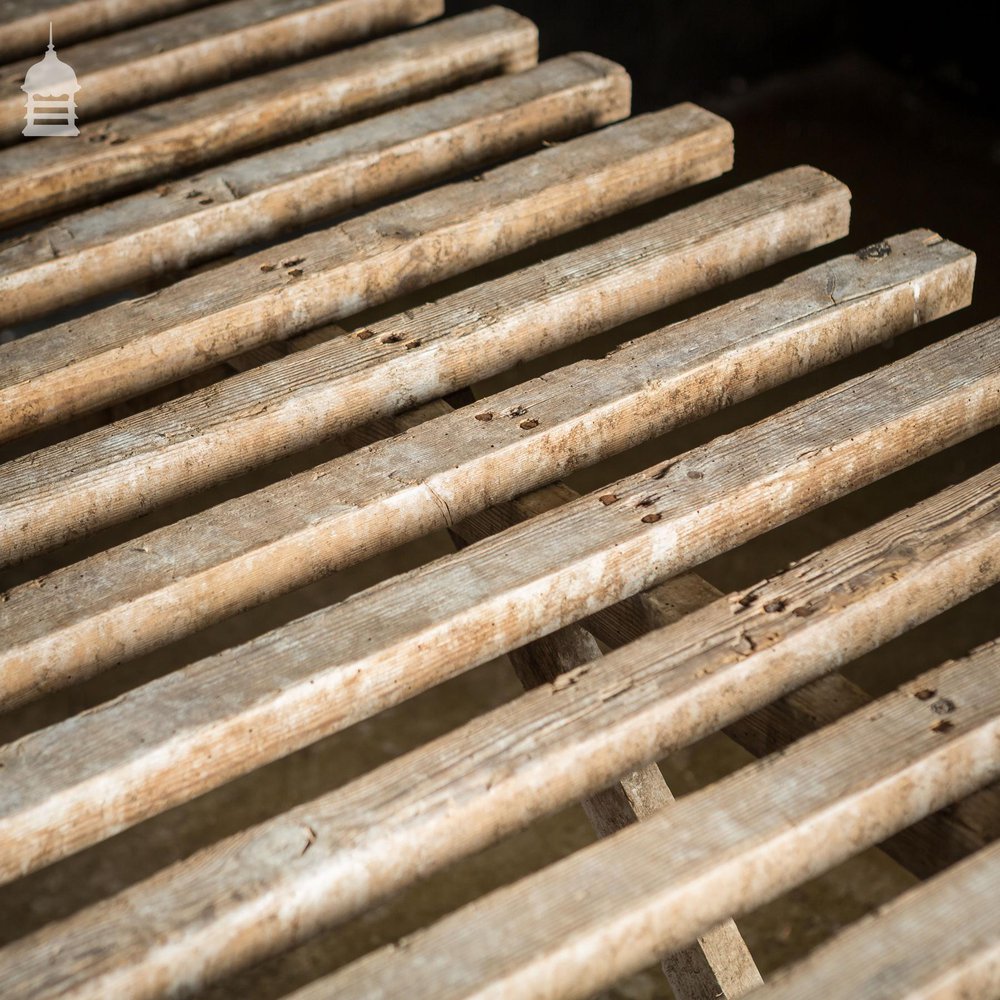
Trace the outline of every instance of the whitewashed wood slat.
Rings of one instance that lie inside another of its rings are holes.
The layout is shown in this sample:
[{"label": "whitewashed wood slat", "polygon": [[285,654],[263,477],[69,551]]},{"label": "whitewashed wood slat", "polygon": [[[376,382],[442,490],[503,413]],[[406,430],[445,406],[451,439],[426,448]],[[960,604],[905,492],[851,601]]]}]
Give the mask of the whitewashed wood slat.
[{"label": "whitewashed wood slat", "polygon": [[[687,941],[725,915],[741,914],[818,874],[1000,774],[1000,642],[993,642],[962,660],[938,668],[856,714],[799,742],[782,756],[768,758],[666,808],[656,816],[481,899],[421,931],[291,995],[296,1000],[400,997],[419,998],[581,998],[591,995]],[[944,720],[918,692],[935,687],[956,707]]]},{"label": "whitewashed wood slat", "polygon": [[356,46],[350,49],[87,124],[86,135],[62,144],[26,142],[0,150],[0,225],[6,225],[88,203],[202,166],[293,138],[489,76],[531,68],[537,62],[537,30],[531,22],[507,9],[492,7]]},{"label": "whitewashed wood slat", "polygon": [[[167,97],[236,78],[258,70],[312,57],[332,48],[423,22],[444,13],[444,0],[229,0],[109,36],[63,48],[58,19],[54,20],[54,39],[60,59],[74,69],[80,87],[81,130],[85,142],[89,132],[87,123],[128,108],[140,108]],[[25,123],[24,93],[6,86],[0,102],[0,146],[19,142]],[[37,52],[21,60],[0,67],[0,81],[20,86],[30,66],[42,59],[48,38],[39,37]]]},{"label": "whitewashed wood slat", "polygon": [[[475,413],[496,419],[475,421],[466,411],[328,463],[117,546],[1,595],[7,643],[0,653],[0,706],[7,707],[93,673],[399,544],[634,445],[668,429],[874,343],[967,303],[972,287],[972,254],[944,240],[927,246],[925,230],[891,239],[892,255],[874,263],[849,255],[811,269],[770,289],[642,337],[600,360],[575,363],[478,403]],[[552,337],[573,314],[558,301],[536,322],[525,312],[526,330],[544,326]],[[54,489],[21,504],[28,518],[41,519]],[[589,322],[599,321],[600,308],[615,309],[613,298],[592,297],[600,306],[583,310]],[[23,465],[26,478],[48,466],[43,454]],[[441,313],[432,308],[418,330],[450,329],[434,322]],[[0,508],[15,540],[18,522],[8,509]],[[635,303],[627,276],[615,291]],[[730,232],[737,261],[743,260],[740,241]],[[96,475],[115,464],[109,460],[95,466]]]},{"label": "whitewashed wood slat", "polygon": [[803,961],[779,972],[766,986],[752,993],[747,1000],[800,1000],[805,997],[854,997],[869,1000],[972,1000],[1000,996],[1000,846],[998,842],[937,878],[912,890],[825,942]]},{"label": "whitewashed wood slat", "polygon": [[[177,996],[360,911],[391,892],[612,780],[630,767],[692,742],[745,712],[870,649],[1000,579],[1000,466],[979,475],[801,561],[760,587],[762,600],[744,608],[737,592],[588,666],[584,666],[320,798],[218,843],[115,896],[0,951],[0,967],[13,997]],[[845,807],[888,782],[883,792],[894,805],[881,819],[898,827],[973,787],[1000,769],[1000,678],[995,653],[966,675],[964,668],[945,671],[935,689],[956,704],[948,731],[928,732],[944,718],[912,692],[880,704],[810,740],[810,751],[789,750],[791,764],[767,762],[738,776],[735,787],[767,793],[775,766],[773,794],[785,789],[784,809],[798,809],[794,774],[831,769],[846,779],[854,763],[841,752],[864,729],[866,757]],[[658,888],[673,885],[693,904],[708,868],[724,879],[730,854],[714,839],[696,866],[688,850],[709,829],[740,851],[762,821],[784,823],[766,808],[747,825],[705,822],[708,812],[740,800],[732,780],[705,794],[721,796],[686,820],[662,821],[690,807],[687,798],[629,829],[656,824],[655,851],[610,849],[600,856],[608,865],[593,886],[617,885],[622,856],[641,868],[622,893],[642,892],[647,874],[678,850]],[[643,939],[650,962],[656,951],[679,947],[734,910],[719,908],[669,941]],[[902,748],[913,772],[930,772],[905,795],[906,772],[885,768],[886,757]],[[862,809],[842,837],[873,840],[892,830],[860,821]],[[959,756],[933,764],[933,749],[973,735]],[[804,841],[823,804],[811,798],[802,817]],[[523,947],[551,940],[532,925]],[[559,905],[551,892],[532,897],[542,908]],[[620,958],[614,950],[605,955],[614,975]],[[838,798],[848,790],[836,781],[826,788]],[[831,862],[830,855],[817,852],[817,871]],[[621,915],[600,909],[612,928]]]},{"label": "whitewashed wood slat", "polygon": [[77,42],[205,5],[212,0],[48,0],[40,9],[27,7],[23,0],[0,0],[0,63],[39,52],[47,42],[49,22],[58,25],[62,44]]},{"label": "whitewashed wood slat", "polygon": [[[636,229],[320,344],[276,362],[6,464],[0,472],[0,562],[7,562],[135,515],[321,441],[328,436],[511,367],[519,360],[535,357],[842,234],[848,223],[847,190],[816,171],[777,175]],[[926,262],[931,289],[917,312],[927,317],[965,305],[970,294],[974,256],[951,243],[925,249],[921,240],[940,238],[921,230],[899,242],[893,263],[825,275],[830,280],[859,278],[858,291],[872,278],[912,301],[914,292],[899,290],[895,274],[923,274]],[[808,286],[808,309],[831,303]]]},{"label": "whitewashed wood slat", "polygon": [[[735,1000],[762,983],[761,975],[735,922],[729,918],[702,935],[693,944],[664,956],[660,965],[676,1000],[703,1000],[707,998]],[[580,803],[598,837],[606,837],[635,822],[641,822],[675,799],[655,761],[634,769]],[[601,647],[592,634],[575,623],[506,654],[525,690],[556,681],[560,675],[578,673],[580,668],[600,669]],[[508,523],[495,525],[496,506],[487,509],[482,516],[463,520],[451,528],[452,539],[461,548],[514,524],[578,498],[578,494],[564,483],[555,483],[503,504],[503,511],[517,511]],[[438,400],[385,421],[395,434],[453,410],[445,400]],[[676,587],[679,578],[674,578],[659,587]],[[637,601],[646,595],[638,595],[628,600]],[[717,591],[712,600],[723,595]]]},{"label": "whitewashed wood slat", "polygon": [[[723,172],[732,164],[732,131],[727,122],[691,104],[625,121],[490,170],[475,179],[444,185],[194,276],[141,299],[121,303],[0,347],[0,439],[13,436],[175,380],[256,345],[290,336],[447,277]],[[354,357],[386,346],[355,341]],[[847,190],[829,178],[825,187]]]},{"label": "whitewashed wood slat", "polygon": [[[760,973],[734,921],[728,919],[701,936],[696,943],[664,957],[661,966],[677,1000],[742,997],[761,982]],[[583,809],[599,837],[606,837],[630,823],[643,820],[674,798],[655,762],[632,771],[607,788],[582,801]],[[507,654],[525,689],[554,680],[557,674],[568,673],[602,655],[593,637],[578,625],[570,625]],[[452,536],[459,545],[469,543],[573,500],[580,496],[563,483],[556,483],[500,505],[504,510],[517,508],[518,514],[501,525],[494,525],[497,506],[452,526]],[[359,448],[452,412],[454,407],[441,398],[411,410],[364,425],[341,438],[347,443],[357,439]],[[265,352],[297,347],[295,341],[258,349]],[[481,534],[477,529],[481,520],[487,523]],[[662,586],[678,583],[676,577]],[[641,635],[650,630],[648,626],[636,634]]]},{"label": "whitewashed wood slat", "polygon": [[163,272],[174,271],[264,239],[435,180],[539,147],[544,140],[559,140],[629,117],[631,80],[617,64],[586,53],[559,58],[522,73],[497,78],[253,156],[74,215],[0,245],[0,324],[11,324]]},{"label": "whitewashed wood slat", "polygon": [[[1000,422],[1000,360],[993,349],[1000,321],[993,320],[698,448],[508,531],[131,691],[115,700],[0,749],[0,877],[10,879],[383,710],[457,674],[584,617],[791,519]],[[423,496],[427,510],[452,502],[446,475],[413,483],[411,497]],[[350,480],[327,484],[360,526],[367,515],[353,506]],[[455,438],[476,436],[484,422],[463,412],[466,422]],[[498,477],[510,475],[500,447],[495,458]],[[988,575],[994,563],[986,557],[979,564]],[[546,420],[544,404],[531,419]],[[259,573],[269,559],[262,548]]]}]

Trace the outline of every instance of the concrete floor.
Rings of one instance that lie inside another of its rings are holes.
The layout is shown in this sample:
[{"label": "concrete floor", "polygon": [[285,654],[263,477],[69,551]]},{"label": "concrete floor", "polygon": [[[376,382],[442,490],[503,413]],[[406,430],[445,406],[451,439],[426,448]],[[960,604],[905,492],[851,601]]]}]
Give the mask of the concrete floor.
[{"label": "concrete floor", "polygon": [[[980,252],[977,302],[968,312],[779,389],[574,476],[572,484],[587,491],[722,433],[1000,311],[1000,249],[995,136],[867,64],[843,60],[748,92],[718,95],[703,102],[731,119],[737,127],[737,174],[630,215],[633,223],[777,168],[810,161],[848,182],[854,192],[854,233],[848,240],[590,342],[585,353],[601,352],[611,344],[897,231],[925,224]],[[507,661],[491,662],[399,707],[147,822],[99,846],[0,890],[0,944],[116,892],[217,839],[315,797],[519,694]],[[561,858],[593,840],[581,809],[573,806],[447,869],[369,913],[207,992],[212,999],[275,997],[435,919],[491,889]],[[120,691],[342,598],[375,582],[451,551],[447,538],[437,534],[314,585],[0,720],[3,741],[107,699]],[[723,555],[702,567],[705,576],[724,590],[745,586],[801,556],[1000,460],[1000,436],[992,432]],[[910,876],[873,849],[739,920],[739,924],[764,974],[809,952],[818,942],[913,884]],[[849,675],[876,695],[997,633],[1000,622],[1000,592],[994,589],[851,665]],[[199,497],[0,575],[1,588],[239,492],[252,489],[330,456],[332,447],[322,447]],[[749,762],[745,754],[720,735],[663,760],[662,769],[675,794],[688,793]],[[671,995],[657,968],[619,983],[607,996],[644,1000]],[[480,395],[584,355],[575,348],[477,386]],[[523,254],[476,274],[492,275],[592,237],[589,233]],[[604,232],[624,224],[618,220],[595,230]]]}]

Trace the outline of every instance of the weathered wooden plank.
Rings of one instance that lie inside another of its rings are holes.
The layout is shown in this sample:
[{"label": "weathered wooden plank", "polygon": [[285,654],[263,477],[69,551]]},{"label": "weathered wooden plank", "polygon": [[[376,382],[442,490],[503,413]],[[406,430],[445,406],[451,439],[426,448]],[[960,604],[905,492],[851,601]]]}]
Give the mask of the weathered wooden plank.
[{"label": "weathered wooden plank", "polygon": [[[318,345],[255,370],[4,465],[0,473],[0,561],[8,562],[166,503],[362,423],[508,368],[519,360],[535,357],[841,234],[848,222],[847,191],[820,173],[778,175],[601,242]],[[920,231],[899,244],[900,253],[884,271],[870,267],[862,272],[897,287],[896,274],[924,273],[923,262],[941,261],[930,302],[947,310],[966,304],[971,285],[972,255],[951,244],[927,252]],[[811,285],[805,293],[813,310],[819,300]]]},{"label": "weathered wooden plank", "polygon": [[0,246],[0,324],[13,323],[162,272],[175,270],[224,254],[252,241],[279,236],[290,229],[494,160],[538,148],[545,139],[562,139],[628,117],[630,106],[630,80],[622,67],[594,55],[579,54],[557,59],[520,74],[501,77],[251,157],[75,215]]},{"label": "weathered wooden plank", "polygon": [[[493,657],[557,629],[1000,421],[1000,360],[993,348],[999,322],[993,320],[691,451],[665,466],[647,470],[516,528],[124,694],[113,702],[10,744],[0,753],[5,775],[0,790],[0,870],[7,879],[105,836],[388,707]],[[415,480],[408,494],[430,511],[449,507],[454,497],[447,473]],[[350,478],[328,483],[329,496],[355,517],[341,529],[349,537],[369,515],[354,505]],[[511,472],[502,443],[519,437],[520,416],[487,422],[511,427],[496,431],[495,476],[508,479]],[[460,410],[465,422],[453,437],[486,439],[483,422]],[[368,453],[358,479],[378,473],[378,450]],[[992,573],[995,561],[984,556],[969,577]],[[263,546],[251,571],[266,573],[270,555]],[[530,418],[546,423],[546,404]],[[418,448],[420,427],[406,436]]]},{"label": "weathered wooden plank", "polygon": [[[878,846],[891,858],[920,878],[930,877],[1000,838],[1000,783],[994,783],[899,832]],[[841,674],[833,673],[818,679],[723,728],[727,735],[755,756],[762,757],[786,749],[791,743],[868,705],[872,698]],[[583,623],[591,633],[613,650],[701,609],[723,596],[721,591],[692,571],[678,576],[594,614]],[[579,495],[563,483],[556,483],[483,511],[452,526],[451,533],[465,542],[473,542],[577,499]],[[386,430],[391,434],[439,415],[448,405],[439,401],[393,419],[402,426]],[[740,595],[738,600],[753,603],[759,598],[753,587]]]},{"label": "weathered wooden plank", "polygon": [[[780,612],[740,605],[738,593],[471,722],[331,793],[221,842],[115,897],[0,952],[0,966],[14,997],[126,995],[137,998],[195,990],[205,981],[292,944],[424,875],[613,780],[617,774],[705,735],[729,720],[891,638],[1000,577],[1000,467],[995,468],[815,554],[762,586],[768,600],[786,602]],[[927,750],[989,724],[995,741],[1000,725],[1000,676],[993,661],[951,672],[935,687],[956,704],[951,730],[927,733],[942,718],[909,691],[871,721],[872,710],[811,740],[811,751],[789,750],[790,766],[772,761],[751,771],[751,787],[764,786],[785,789],[787,809],[800,808],[793,774],[830,765],[846,777],[852,763],[837,750],[864,728],[865,765],[851,794],[868,794],[888,779],[899,825],[936,806]],[[703,821],[663,820],[690,808],[687,798],[630,829],[658,823],[655,851],[639,858],[647,843],[628,854],[643,870],[621,876],[618,850],[601,855],[610,865],[593,885],[620,884],[622,893],[641,892],[645,875],[678,849],[662,887],[678,883],[688,894],[704,869],[683,870],[692,857],[674,839],[679,829],[696,838],[722,827],[737,851],[765,817],[780,823],[783,810],[764,810],[748,826]],[[948,796],[959,795],[1000,767],[1000,743],[987,753],[982,731],[968,772],[937,775]],[[903,733],[907,752],[927,763],[929,774],[905,795],[893,794],[906,775],[881,767]],[[681,946],[711,924],[707,916],[682,939],[654,942],[653,950]],[[728,853],[706,848],[705,863],[725,872]],[[715,787],[726,804],[740,799],[731,781]],[[822,808],[814,798],[808,803],[804,836]],[[538,927],[523,930],[528,948]],[[871,826],[864,836],[875,838],[884,831]],[[733,912],[719,908],[716,921]]]},{"label": "weathered wooden plank", "polygon": [[[763,981],[735,922],[729,919],[700,937],[695,943],[664,957],[661,966],[677,1000],[727,1000],[744,996]],[[655,762],[636,769],[583,801],[582,806],[597,835],[604,838],[632,823],[645,819],[675,799]],[[594,637],[579,625],[571,625],[508,653],[508,658],[526,690],[595,664],[603,654]],[[523,513],[526,518],[550,510],[579,496],[567,486],[559,482],[502,505],[506,509],[530,509],[539,498],[542,510]],[[452,528],[452,537],[460,547],[492,535],[495,519],[488,516],[497,508],[489,508],[482,516],[464,520]],[[451,411],[445,400],[438,400],[388,420],[389,434],[397,433]],[[505,528],[525,518],[516,517]]]},{"label": "weathered wooden plank", "polygon": [[[920,878],[928,878],[1000,838],[1000,784],[993,784],[903,830],[879,846],[885,853]],[[809,685],[727,728],[728,734],[757,757],[781,750],[802,736],[870,703],[871,699],[863,690],[843,676],[831,675]]]},{"label": "weathered wooden plank", "polygon": [[397,946],[386,947],[292,995],[296,999],[392,996],[404,981],[408,998],[585,997],[653,961],[660,952],[682,945],[723,916],[746,912],[1000,774],[1000,642],[994,642],[964,659],[927,673],[917,682],[944,690],[957,708],[944,726],[911,683],[865,710],[796,744],[783,756],[769,758],[680,801],[650,819],[459,910]]},{"label": "weathered wooden plank", "polygon": [[[875,265],[851,255],[816,267],[767,291],[640,338],[602,360],[576,363],[481,402],[474,412],[496,414],[496,419],[474,421],[475,433],[468,434],[469,412],[461,413],[215,507],[4,594],[5,648],[0,654],[0,704],[6,707],[85,676],[357,561],[558,477],[564,471],[625,449],[671,427],[816,367],[968,302],[973,259],[967,251],[943,241],[927,247],[920,232],[892,239],[893,254]],[[557,337],[559,322],[573,322],[571,310],[556,302],[538,324]],[[587,321],[599,322],[601,309],[615,310],[615,300],[593,295]],[[623,277],[615,292],[633,304],[632,275]],[[449,329],[431,308],[424,330]],[[44,501],[38,497],[23,508],[41,518]],[[728,233],[737,260],[744,261],[740,240]],[[533,411],[544,411],[546,419],[531,427]]]},{"label": "weathered wooden plank", "polygon": [[[443,186],[192,277],[142,299],[123,303],[0,347],[0,437],[9,437],[168,382],[262,343],[287,337],[533,244],[724,171],[732,163],[731,128],[726,122],[690,104],[634,119],[490,170],[475,179]],[[355,341],[352,358],[386,347]],[[829,178],[825,187],[847,190]]]},{"label": "weathered wooden plank", "polygon": [[24,0],[0,0],[0,61],[6,61],[40,52],[47,41],[49,22],[57,24],[61,43],[69,44],[205,5],[211,0],[50,0],[40,9],[27,9]]},{"label": "weathered wooden plank", "polygon": [[534,66],[537,58],[537,30],[531,22],[503,8],[492,7],[312,60],[87,125],[87,139],[64,143],[23,143],[0,151],[0,226],[79,205],[267,145],[297,137],[369,113],[505,71],[514,72]]},{"label": "weathered wooden plank", "polygon": [[[1000,784],[993,784],[899,832],[879,846],[887,855],[920,878],[928,878],[1000,838]],[[724,727],[725,732],[742,747],[759,758],[785,749],[794,741],[871,703],[871,697],[841,674],[829,674]],[[589,616],[582,625],[613,650],[711,604],[723,593],[694,572],[685,573]],[[475,541],[573,501],[580,495],[560,482],[475,514],[451,527],[451,531],[466,541]],[[756,601],[753,587],[740,596],[740,600]],[[412,419],[431,405],[402,416]]]},{"label": "weathered wooden plank", "polygon": [[752,994],[753,1000],[800,1000],[804,997],[855,997],[870,1000],[933,1000],[1000,997],[1000,850],[997,843],[930,882],[908,892],[879,911],[849,927],[797,965],[780,971],[767,986]]},{"label": "weathered wooden plank", "polygon": [[[54,35],[60,58],[75,70],[81,90],[78,102],[86,114],[82,135],[91,134],[85,123],[127,108],[140,107],[189,90],[237,78],[257,70],[315,56],[331,48],[425,21],[444,13],[444,0],[229,0],[107,37],[64,48],[58,26]],[[24,93],[11,88],[0,102],[0,146],[18,142],[25,124]],[[43,36],[37,37],[38,51],[17,63],[0,66],[0,80],[22,82],[29,67],[43,57]]]}]

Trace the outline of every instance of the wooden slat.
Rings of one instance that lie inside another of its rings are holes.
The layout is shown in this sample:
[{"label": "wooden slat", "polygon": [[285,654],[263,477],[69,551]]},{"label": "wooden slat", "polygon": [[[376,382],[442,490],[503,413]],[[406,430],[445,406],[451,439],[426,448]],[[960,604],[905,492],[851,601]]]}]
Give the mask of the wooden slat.
[{"label": "wooden slat", "polygon": [[28,10],[24,0],[0,0],[0,61],[6,61],[40,52],[47,42],[49,22],[58,25],[61,43],[68,44],[205,5],[212,0],[50,0],[40,9]]},{"label": "wooden slat", "polygon": [[[902,831],[879,846],[885,853],[920,878],[928,878],[1000,838],[1000,784],[994,784]],[[870,703],[871,699],[863,690],[843,676],[831,675],[788,696],[729,727],[726,731],[746,749],[759,756],[781,750],[800,737]]]},{"label": "wooden slat", "polygon": [[[878,846],[888,856],[920,878],[928,878],[1000,838],[1000,784],[993,784],[905,829]],[[868,705],[872,698],[841,674],[829,674],[723,728],[728,736],[758,758],[786,749],[791,743]],[[588,617],[582,624],[610,649],[616,649],[658,628],[670,624],[713,603],[723,593],[693,571],[678,576]],[[579,494],[561,483],[537,490],[467,518],[452,527],[452,533],[470,543],[576,500]],[[738,596],[740,601],[755,603],[757,595],[752,587]],[[431,405],[401,416],[412,420]]]},{"label": "wooden slat", "polygon": [[804,997],[854,997],[869,1000],[932,1000],[1000,997],[1000,844],[995,844],[947,873],[903,895],[872,916],[849,927],[796,966],[781,971],[766,987],[752,993],[752,1000],[800,1000]]},{"label": "wooden slat", "polygon": [[[240,77],[252,71],[310,57],[332,48],[377,34],[417,24],[444,13],[444,0],[229,0],[130,30],[70,47],[63,48],[58,19],[54,19],[54,38],[60,59],[74,69],[81,88],[77,101],[85,115],[81,120],[84,142],[90,133],[87,122],[131,107],[142,107],[175,94]],[[0,101],[0,146],[19,142],[25,123],[24,93],[12,87]],[[30,66],[42,59],[48,38],[38,37],[38,51],[17,63],[0,67],[0,80],[22,83]]]},{"label": "wooden slat", "polygon": [[[725,171],[732,161],[731,128],[722,120],[691,104],[637,118],[493,169],[475,179],[440,187],[190,278],[145,298],[120,304],[0,347],[0,439],[24,432],[168,382],[258,344],[287,337],[496,258]],[[355,356],[364,352],[357,341]]]},{"label": "wooden slat", "polygon": [[[729,1000],[744,996],[763,981],[736,923],[730,918],[701,936],[696,942],[664,957],[660,965],[677,1000],[703,1000],[707,998]],[[595,832],[602,838],[654,814],[675,799],[657,764],[653,761],[630,772],[613,784],[584,799],[581,804]],[[577,673],[584,666],[600,669],[596,662],[603,654],[594,636],[579,625],[571,625],[508,653],[508,659],[526,690],[555,681],[560,675]],[[564,483],[557,483],[503,505],[504,509],[532,507],[532,499],[542,496],[543,513],[579,496]],[[385,421],[399,426],[389,431],[394,434],[452,411],[450,405],[441,399]],[[450,533],[459,548],[493,534],[489,526],[480,534],[471,522],[491,520],[487,517],[467,519],[454,526]]]},{"label": "wooden slat", "polygon": [[[879,846],[888,856],[920,878],[928,878],[1000,838],[1000,783],[995,783],[899,832]],[[828,674],[724,727],[725,734],[758,758],[786,749],[791,743],[868,705],[872,698],[842,674]],[[613,650],[710,605],[724,594],[698,574],[689,571],[586,618],[583,626],[571,626],[554,635],[560,636],[573,630],[594,636]],[[580,494],[558,482],[477,514],[452,526],[451,534],[463,543],[471,543],[577,499]],[[401,426],[387,429],[389,434],[434,418],[450,408],[442,400],[392,419]],[[760,598],[753,586],[738,596],[738,601],[750,605]],[[649,781],[657,780],[651,770]]]},{"label": "wooden slat", "polygon": [[[113,702],[10,744],[0,752],[0,873],[9,879],[365,718],[482,662],[566,625],[831,500],[1000,422],[1000,359],[992,349],[1000,321],[993,320],[687,453],[666,466],[647,470],[516,528],[124,694]],[[450,504],[447,476],[411,487],[427,510]],[[360,531],[367,515],[352,505],[350,479],[328,486],[356,518],[343,532]],[[451,436],[456,442],[479,434],[484,422],[460,410],[465,424]],[[497,475],[509,476],[502,448],[497,448]],[[368,475],[378,463],[377,450],[358,471]],[[435,460],[447,462],[448,449],[437,444]],[[263,548],[257,565],[263,573],[269,556]],[[542,405],[533,419],[547,419]]]},{"label": "wooden slat", "polygon": [[165,271],[175,270],[223,254],[255,240],[273,238],[293,228],[513,154],[538,148],[545,139],[562,139],[628,117],[630,104],[630,80],[620,66],[587,53],[560,58],[520,74],[499,78],[276,149],[70,217],[0,246],[0,324],[16,322]]},{"label": "wooden slat", "polygon": [[[847,225],[847,190],[819,173],[796,173],[746,187],[652,224],[347,335],[72,440],[7,464],[0,472],[0,561],[9,561],[126,518],[312,444],[383,413],[390,413],[576,340],[841,234]],[[953,245],[928,253],[918,232],[909,242],[918,259],[940,261],[941,299],[945,311],[965,304],[971,287],[971,254]],[[908,271],[905,252],[878,276]]]},{"label": "wooden slat", "polygon": [[[442,422],[323,465],[116,547],[2,595],[6,642],[0,654],[0,705],[5,707],[85,676],[357,561],[558,477],[565,470],[597,461],[685,421],[797,375],[966,303],[972,288],[972,255],[951,243],[925,244],[924,231],[892,239],[893,254],[875,265],[851,255],[820,266],[764,292],[646,336],[603,359],[571,365],[479,403],[475,413],[496,413],[496,419],[474,421],[475,433],[468,434],[469,413],[453,414]],[[583,306],[588,322],[600,322],[603,308],[614,316],[614,301],[597,290]],[[556,318],[572,324],[572,311],[556,302],[537,321],[557,336]],[[615,291],[631,304],[641,300],[629,283],[647,277],[627,270]],[[728,248],[745,264],[741,243],[730,231]],[[42,517],[41,498],[25,503],[23,509]],[[542,410],[547,418],[536,427],[520,426]],[[431,309],[427,329],[450,329],[433,321],[441,314]],[[731,378],[737,371],[755,371],[754,378]],[[838,289],[839,304],[832,302],[829,287]],[[672,255],[658,267],[669,274]],[[654,283],[659,293],[669,294],[669,285]],[[538,326],[526,312],[526,329]]]},{"label": "wooden slat", "polygon": [[304,135],[369,113],[505,71],[514,72],[534,66],[537,56],[537,30],[531,22],[503,8],[492,7],[278,70],[89,124],[86,138],[61,144],[31,142],[0,150],[0,226],[75,206],[254,149]]},{"label": "wooden slat", "polygon": [[[999,466],[810,557],[764,585],[768,598],[787,602],[781,612],[739,606],[737,594],[536,690],[320,798],[217,844],[123,892],[0,952],[0,965],[12,994],[19,997],[127,995],[136,998],[194,989],[234,968],[281,950],[438,868],[605,784],[630,767],[692,742],[742,713],[887,640],[1000,578],[1000,471]],[[929,742],[945,744],[1000,709],[996,667],[984,692],[968,680],[936,685],[955,702],[954,731],[932,734]],[[650,815],[637,828],[657,823],[657,849],[632,861],[653,870],[677,843],[667,832],[685,828]],[[1000,745],[948,783],[948,795],[959,795],[1000,765]],[[925,731],[941,718],[908,692],[903,732]],[[795,769],[838,757],[824,736],[819,746],[782,772],[788,789]],[[868,711],[862,716],[872,738],[893,746],[893,725],[881,710],[875,726]],[[934,801],[912,793],[895,798],[900,808],[934,808]],[[688,891],[693,873],[683,872],[683,850],[669,870]],[[621,854],[611,853],[610,867],[593,885],[606,884]],[[689,828],[692,838],[717,826],[710,822]],[[669,947],[680,947],[710,925],[706,923]],[[688,799],[658,814],[688,809]],[[756,770],[766,776],[777,765],[772,761]],[[741,826],[725,827],[740,842]]]},{"label": "wooden slat", "polygon": [[722,916],[742,913],[846,859],[881,838],[1000,774],[1000,643],[994,642],[964,659],[925,674],[919,682],[943,689],[958,708],[945,728],[911,683],[866,710],[800,742],[783,756],[764,760],[661,811],[659,815],[467,906],[397,946],[384,948],[294,994],[294,1000],[393,996],[405,982],[407,998],[586,997],[690,939]]}]

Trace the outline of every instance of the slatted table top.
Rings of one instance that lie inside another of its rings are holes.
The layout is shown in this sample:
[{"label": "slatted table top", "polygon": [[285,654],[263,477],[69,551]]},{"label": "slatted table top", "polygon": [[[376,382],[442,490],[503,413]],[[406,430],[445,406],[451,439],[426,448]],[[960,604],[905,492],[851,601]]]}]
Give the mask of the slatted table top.
[{"label": "slatted table top", "polygon": [[[75,0],[36,11],[0,0],[0,412],[0,897],[40,900],[0,952],[3,997],[174,997],[198,994],[345,922],[376,914],[384,900],[580,800],[599,839],[287,994],[296,997],[587,997],[658,961],[677,998],[1000,996],[1000,613],[995,638],[873,700],[839,670],[1000,582],[1000,465],[990,466],[849,532],[753,585],[723,594],[701,572],[708,561],[1000,424],[1000,319],[972,326],[679,450],[664,436],[957,311],[973,297],[975,252],[923,227],[862,247],[850,244],[850,190],[818,167],[797,165],[741,185],[726,184],[735,138],[727,121],[691,103],[631,117],[628,72],[597,54],[571,53],[540,63],[535,25],[500,6],[449,18],[436,0]],[[180,858],[148,859],[143,878],[67,910],[45,900],[49,872],[114,870],[114,843],[335,735],[361,755],[370,721],[425,710],[421,697],[500,657],[508,660],[525,691],[509,700],[473,695],[464,719],[340,783]],[[922,882],[765,982],[734,920],[875,844]],[[52,21],[60,55],[79,74],[80,137],[22,140],[22,79]],[[720,731],[756,760],[676,801],[655,762]],[[220,644],[212,630],[242,614],[259,623],[247,641]],[[784,276],[729,293],[724,287],[784,261]],[[309,605],[309,585],[345,580],[342,598]],[[420,550],[427,537],[450,538],[451,551]],[[99,676],[114,696],[86,700]]]}]

